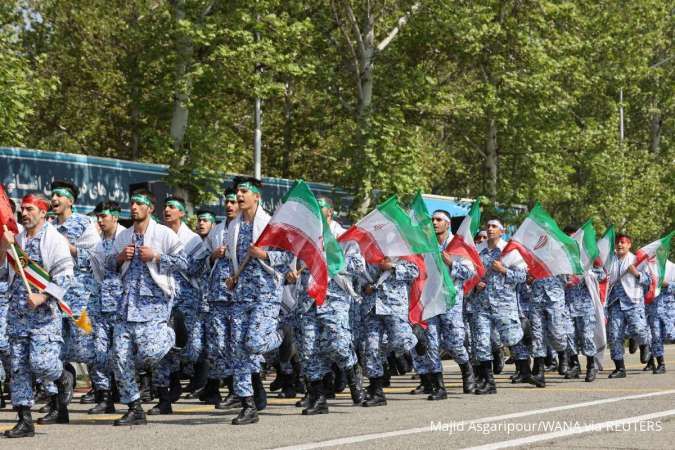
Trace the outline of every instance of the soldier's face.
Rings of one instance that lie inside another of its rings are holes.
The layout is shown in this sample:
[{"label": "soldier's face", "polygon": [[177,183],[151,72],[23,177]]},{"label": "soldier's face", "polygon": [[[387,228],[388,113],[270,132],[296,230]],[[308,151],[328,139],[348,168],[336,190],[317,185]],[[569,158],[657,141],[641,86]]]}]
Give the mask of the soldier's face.
[{"label": "soldier's face", "polygon": [[172,205],[166,205],[164,209],[164,218],[166,223],[175,223],[181,220],[185,216],[184,212]]},{"label": "soldier's face", "polygon": [[98,225],[102,232],[107,233],[112,232],[115,228],[117,224],[118,218],[112,215],[106,214],[100,214],[96,216]]},{"label": "soldier's face", "polygon": [[249,211],[257,207],[257,204],[260,198],[260,195],[251,191],[244,189],[237,189],[237,201],[239,210]]},{"label": "soldier's face", "polygon": [[21,221],[23,226],[27,229],[33,229],[44,221],[46,216],[46,212],[31,204],[26,204],[21,206]]},{"label": "soldier's face", "polygon": [[197,234],[198,234],[202,237],[203,237],[207,236],[213,224],[210,220],[206,219],[198,219],[197,226]]},{"label": "soldier's face", "polygon": [[630,250],[632,245],[632,243],[629,239],[625,238],[620,238],[616,243],[615,249],[617,256],[622,257],[626,255]]},{"label": "soldier's face", "polygon": [[239,206],[238,201],[232,200],[227,200],[225,203],[225,209],[227,218],[231,220],[232,219],[238,214],[239,210]]},{"label": "soldier's face", "polygon": [[61,196],[57,194],[52,195],[51,203],[52,211],[57,215],[61,214],[68,209],[72,209],[72,201],[69,197],[65,196]]},{"label": "soldier's face", "polygon": [[431,218],[435,233],[438,235],[443,235],[448,229],[450,224],[443,218],[438,216],[435,216]]},{"label": "soldier's face", "polygon": [[131,202],[130,207],[131,217],[134,222],[142,222],[147,219],[154,209],[155,208],[142,203]]},{"label": "soldier's face", "polygon": [[329,223],[331,222],[333,215],[333,209],[331,208],[321,208],[321,211],[323,215]]},{"label": "soldier's face", "polygon": [[488,240],[489,239],[497,239],[501,237],[503,233],[503,229],[502,231],[496,224],[488,224],[487,229]]}]

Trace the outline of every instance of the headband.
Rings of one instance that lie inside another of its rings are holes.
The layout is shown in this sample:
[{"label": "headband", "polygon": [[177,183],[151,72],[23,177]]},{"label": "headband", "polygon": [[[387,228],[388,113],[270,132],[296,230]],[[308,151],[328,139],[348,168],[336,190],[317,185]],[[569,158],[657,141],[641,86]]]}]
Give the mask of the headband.
[{"label": "headband", "polygon": [[120,216],[120,212],[116,210],[104,209],[104,210],[97,212],[95,212],[95,215],[98,216],[109,215],[114,217],[118,217]]},{"label": "headband", "polygon": [[451,220],[450,216],[446,213],[442,211],[437,211],[433,213],[432,218],[435,217],[441,218],[443,220],[447,222],[451,222]]},{"label": "headband", "polygon": [[632,239],[630,237],[626,236],[621,236],[615,241],[619,242],[623,240],[628,242],[631,243],[632,243]]},{"label": "headband", "polygon": [[180,201],[173,199],[166,201],[166,205],[168,206],[172,206],[180,211],[184,213],[186,212],[186,208],[185,207]]},{"label": "headband", "polygon": [[71,201],[74,201],[74,195],[71,191],[70,189],[64,188],[54,188],[56,189],[52,189],[52,195],[56,194],[57,195],[71,199]]},{"label": "headband", "polygon": [[237,189],[240,190],[245,190],[253,192],[259,194],[261,194],[260,189],[252,183],[250,182],[244,182],[239,184],[238,183]]},{"label": "headband", "polygon": [[21,206],[26,205],[32,205],[45,212],[49,210],[49,203],[45,200],[32,194],[28,194],[22,198]]},{"label": "headband", "polygon": [[154,204],[153,203],[150,199],[150,198],[145,195],[141,194],[135,194],[131,197],[130,202],[132,203],[143,204],[148,206],[152,206]]},{"label": "headband", "polygon": [[212,223],[215,223],[215,217],[212,213],[206,212],[199,214],[198,217],[199,220],[207,220]]},{"label": "headband", "polygon": [[499,229],[503,231],[504,229],[504,227],[500,221],[495,219],[494,219],[487,221],[487,225],[493,225],[497,227]]},{"label": "headband", "polygon": [[332,209],[332,206],[323,198],[319,198],[317,201],[320,208]]},{"label": "headband", "polygon": [[225,196],[225,200],[226,202],[229,201],[235,202],[237,201],[236,194],[235,194],[232,193]]}]

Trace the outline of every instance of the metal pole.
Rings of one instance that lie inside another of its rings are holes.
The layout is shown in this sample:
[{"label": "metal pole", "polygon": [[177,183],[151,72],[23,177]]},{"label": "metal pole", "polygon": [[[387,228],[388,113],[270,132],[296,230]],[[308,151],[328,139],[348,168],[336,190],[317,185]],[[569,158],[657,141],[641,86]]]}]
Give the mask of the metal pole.
[{"label": "metal pole", "polygon": [[[255,107],[254,118],[255,122],[254,143],[254,176],[260,180],[262,176],[261,173],[261,152],[262,140],[261,117],[262,113],[261,108],[261,99],[256,96],[255,103]],[[260,33],[256,28],[255,35],[255,42],[260,42]],[[256,64],[256,71],[262,72],[262,68],[261,64]],[[259,21],[259,14],[256,17],[256,22]],[[256,5],[257,7],[257,0]]]}]

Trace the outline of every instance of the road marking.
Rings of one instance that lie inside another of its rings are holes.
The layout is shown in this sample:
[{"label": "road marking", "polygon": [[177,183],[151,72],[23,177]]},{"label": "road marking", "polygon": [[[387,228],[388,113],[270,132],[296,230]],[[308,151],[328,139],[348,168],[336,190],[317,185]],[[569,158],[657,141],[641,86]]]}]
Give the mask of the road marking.
[{"label": "road marking", "polygon": [[[633,400],[675,394],[675,390],[657,391],[656,392],[604,399],[535,410],[525,411],[496,416],[493,416],[458,422],[457,426],[467,426],[473,424],[494,422],[548,413],[614,403],[626,400]],[[431,431],[431,426],[426,426],[388,432],[377,433],[348,437],[324,441],[301,444],[278,448],[273,450],[289,450],[294,449],[301,450],[305,450],[351,444],[374,440],[421,433]]]},{"label": "road marking", "polygon": [[659,412],[598,423],[598,424],[587,425],[560,431],[536,435],[532,436],[473,447],[466,448],[462,450],[492,450],[515,447],[529,444],[537,442],[547,441],[563,437],[580,434],[595,432],[610,432],[623,426],[651,420],[658,418],[675,415],[675,409]]}]

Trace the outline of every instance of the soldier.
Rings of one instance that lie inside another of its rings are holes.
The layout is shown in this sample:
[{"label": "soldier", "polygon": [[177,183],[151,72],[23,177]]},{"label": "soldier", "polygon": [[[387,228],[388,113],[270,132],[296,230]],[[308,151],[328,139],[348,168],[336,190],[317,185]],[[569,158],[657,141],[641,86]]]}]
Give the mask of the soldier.
[{"label": "soldier", "polygon": [[271,218],[260,205],[262,183],[254,178],[239,178],[235,180],[239,215],[228,224],[226,252],[229,256],[231,276],[227,279],[228,288],[233,289],[233,305],[230,323],[232,336],[233,354],[233,386],[236,394],[241,400],[242,408],[238,416],[231,421],[235,425],[251,424],[258,421],[257,409],[253,397],[253,386],[261,387],[260,366],[262,355],[279,348],[288,329],[278,329],[283,275],[276,270],[288,267],[289,257],[285,251],[267,251],[254,245]]},{"label": "soldier", "polygon": [[141,189],[133,192],[130,201],[130,207],[133,227],[125,230],[116,237],[111,257],[106,260],[107,267],[118,272],[122,280],[123,292],[119,303],[113,337],[113,368],[120,392],[120,398],[129,408],[125,415],[114,422],[115,426],[146,424],[146,418],[141,404],[139,387],[135,379],[136,367],[145,368],[156,367],[175,343],[175,334],[168,324],[171,311],[171,304],[175,293],[171,276],[173,272],[186,265],[183,246],[178,237],[171,229],[151,219],[156,199],[148,191]]},{"label": "soldier", "polygon": [[199,281],[208,252],[200,237],[185,225],[186,208],[184,200],[176,195],[165,199],[164,217],[166,225],[176,234],[183,247],[183,258],[177,259],[178,263],[172,274],[175,291],[172,306],[171,318],[176,334],[176,347],[161,362],[153,374],[153,383],[159,398],[159,403],[148,412],[149,415],[172,414],[171,403],[177,401],[181,394],[180,375],[181,362],[194,365],[202,352],[203,342],[199,333],[191,334],[189,330],[194,330],[197,325],[198,312],[202,302]]},{"label": "soldier", "polygon": [[617,234],[615,249],[616,257],[612,259],[608,270],[609,282],[607,301],[608,321],[608,338],[612,359],[615,364],[615,369],[608,378],[625,378],[626,374],[623,356],[624,352],[624,335],[631,337],[641,346],[650,346],[651,336],[646,321],[644,303],[644,293],[643,289],[649,285],[651,278],[646,269],[638,271],[634,265],[635,255],[629,251],[633,241],[627,234]]},{"label": "soldier", "polygon": [[388,349],[400,355],[412,349],[416,345],[417,340],[408,321],[409,293],[411,282],[420,274],[416,265],[404,259],[394,260],[385,258],[377,264],[367,264],[365,274],[369,282],[364,288],[364,301],[366,340],[366,373],[370,381],[366,400],[361,404],[365,407],[386,406],[386,400],[383,389],[384,385],[384,371],[382,354],[383,336],[385,332],[388,340]]},{"label": "soldier", "polygon": [[523,332],[519,318],[516,288],[519,283],[525,282],[526,276],[526,271],[524,266],[505,267],[499,259],[506,243],[501,237],[505,229],[499,220],[488,220],[487,227],[488,240],[485,245],[479,248],[479,255],[484,266],[487,270],[486,274],[476,287],[476,293],[472,301],[473,312],[472,341],[475,349],[476,357],[480,364],[482,382],[476,389],[475,393],[479,395],[496,393],[496,386],[493,374],[492,361],[493,357],[491,333],[494,328],[502,345],[512,346],[518,343],[523,337]]},{"label": "soldier", "polygon": [[93,316],[94,341],[96,357],[92,379],[97,379],[95,397],[96,405],[87,412],[91,414],[115,413],[112,391],[114,387],[112,361],[112,347],[113,331],[118,303],[122,294],[121,281],[116,271],[106,270],[105,259],[112,255],[115,242],[120,233],[126,229],[118,220],[121,210],[120,206],[116,202],[106,201],[98,204],[94,210],[101,233],[102,238],[96,249],[92,263],[93,272],[100,286],[99,303]]},{"label": "soldier", "polygon": [[[646,305],[646,313],[652,337],[651,350],[652,356],[647,367],[651,366],[653,374],[664,374],[666,370],[664,359],[664,341],[675,341],[675,325],[674,321],[675,313],[675,265],[670,261],[666,261],[665,273],[661,291],[659,295]],[[656,357],[656,361],[659,365],[654,365],[654,357]]]},{"label": "soldier", "polygon": [[43,267],[49,274],[51,281],[43,292],[28,293],[24,281],[11,269],[8,274],[9,288],[8,332],[10,348],[11,382],[12,403],[18,414],[18,422],[14,428],[5,432],[6,437],[14,438],[34,436],[34,428],[30,409],[33,404],[33,378],[42,379],[51,401],[57,406],[56,422],[69,423],[67,400],[74,381],[70,372],[64,369],[60,356],[63,344],[61,315],[57,303],[72,280],[74,263],[67,240],[51,225],[45,222],[49,202],[42,195],[26,195],[21,202],[21,219],[25,230],[16,237],[9,231],[3,233],[0,242],[0,267],[8,270],[5,262],[7,250],[15,241],[33,262]]},{"label": "soldier", "polygon": [[[91,267],[91,257],[100,239],[95,223],[87,216],[74,212],[72,208],[78,197],[79,189],[72,182],[57,180],[51,184],[52,191],[51,204],[52,210],[56,216],[53,224],[59,232],[68,239],[71,254],[74,259],[75,266],[74,270],[75,276],[64,299],[76,316],[80,315],[86,310],[89,315],[97,315],[95,309],[98,304],[99,289]],[[94,367],[95,360],[94,335],[86,333],[71,321],[64,321],[63,333],[65,349],[62,356],[65,362],[78,362],[86,364],[95,390],[97,384],[105,384],[105,381],[96,379]],[[55,398],[49,404],[51,415],[45,417],[43,422],[50,423],[56,423],[56,409]]]}]

